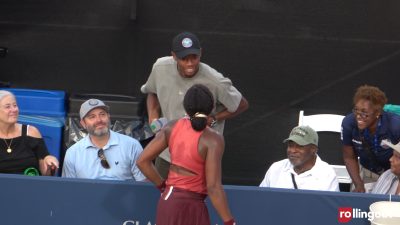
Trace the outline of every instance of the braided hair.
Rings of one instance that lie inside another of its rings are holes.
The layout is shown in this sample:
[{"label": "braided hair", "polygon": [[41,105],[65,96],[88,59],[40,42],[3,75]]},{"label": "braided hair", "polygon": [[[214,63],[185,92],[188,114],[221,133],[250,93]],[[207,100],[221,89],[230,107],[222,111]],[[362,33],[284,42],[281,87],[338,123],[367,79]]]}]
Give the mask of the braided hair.
[{"label": "braided hair", "polygon": [[184,108],[190,119],[191,123],[193,129],[197,131],[201,131],[205,129],[207,125],[207,119],[209,114],[211,113],[214,106],[214,99],[212,94],[208,88],[204,85],[200,84],[194,84],[186,93],[183,102]]}]

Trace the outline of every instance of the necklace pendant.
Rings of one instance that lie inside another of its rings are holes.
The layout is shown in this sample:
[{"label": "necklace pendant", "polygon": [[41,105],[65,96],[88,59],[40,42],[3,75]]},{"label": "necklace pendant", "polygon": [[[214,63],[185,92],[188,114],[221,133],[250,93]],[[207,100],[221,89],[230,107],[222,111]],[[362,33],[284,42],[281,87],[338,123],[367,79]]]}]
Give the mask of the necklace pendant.
[{"label": "necklace pendant", "polygon": [[11,148],[7,148],[6,152],[7,150],[7,153],[11,153],[12,151],[12,149]]}]

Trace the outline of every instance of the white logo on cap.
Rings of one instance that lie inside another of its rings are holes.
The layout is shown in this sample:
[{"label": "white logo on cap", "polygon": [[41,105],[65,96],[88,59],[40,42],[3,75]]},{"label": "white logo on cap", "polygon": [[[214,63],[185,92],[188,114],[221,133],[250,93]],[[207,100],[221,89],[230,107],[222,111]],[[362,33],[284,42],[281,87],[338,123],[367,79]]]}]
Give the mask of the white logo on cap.
[{"label": "white logo on cap", "polygon": [[186,48],[188,48],[192,47],[193,43],[191,39],[189,38],[184,38],[182,41],[182,46]]},{"label": "white logo on cap", "polygon": [[297,135],[298,136],[304,137],[304,136],[308,135],[308,132],[301,128],[295,128],[297,129],[293,129],[290,135],[290,136],[294,135],[293,136]]},{"label": "white logo on cap", "polygon": [[94,99],[90,99],[92,100],[89,100],[88,104],[89,102],[89,105],[94,106],[99,104],[98,100]]}]

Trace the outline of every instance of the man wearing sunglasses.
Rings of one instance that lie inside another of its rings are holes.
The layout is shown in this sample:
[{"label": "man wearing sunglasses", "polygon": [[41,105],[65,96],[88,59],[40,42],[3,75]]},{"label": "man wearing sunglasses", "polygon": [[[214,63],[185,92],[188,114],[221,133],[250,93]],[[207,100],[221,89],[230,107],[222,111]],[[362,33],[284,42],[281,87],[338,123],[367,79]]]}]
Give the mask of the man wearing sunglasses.
[{"label": "man wearing sunglasses", "polygon": [[378,88],[373,86],[363,85],[358,88],[353,98],[354,107],[353,112],[344,118],[342,124],[342,132],[341,136],[343,147],[343,158],[347,169],[352,179],[354,187],[353,192],[370,192],[375,182],[384,171],[390,168],[390,164],[389,160],[393,153],[393,149],[385,145],[381,144],[382,140],[388,139],[393,143],[398,143],[400,139],[400,116],[395,114],[383,111],[383,107],[387,103],[387,99],[384,93]]},{"label": "man wearing sunglasses", "polygon": [[136,161],[143,150],[139,142],[131,137],[110,130],[110,120],[109,107],[100,100],[96,99],[89,99],[82,104],[80,110],[80,122],[83,128],[87,129],[88,135],[69,148],[66,153],[62,173],[62,177],[117,180],[129,180],[133,179],[137,181],[142,181],[146,179],[136,165]]}]

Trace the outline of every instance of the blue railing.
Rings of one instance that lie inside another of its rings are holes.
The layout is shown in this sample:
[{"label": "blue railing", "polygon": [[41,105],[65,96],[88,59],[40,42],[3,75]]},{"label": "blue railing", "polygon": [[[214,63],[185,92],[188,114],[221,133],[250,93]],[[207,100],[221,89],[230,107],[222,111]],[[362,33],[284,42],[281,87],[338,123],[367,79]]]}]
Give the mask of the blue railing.
[{"label": "blue railing", "polygon": [[[71,179],[56,177],[31,177],[20,175],[14,175],[0,174],[0,224],[7,225],[154,225],[154,221],[157,202],[160,195],[157,189],[148,183],[129,181],[114,181]],[[370,204],[377,201],[388,200],[390,196],[380,195],[338,192],[327,192],[292,190],[252,187],[246,186],[225,186],[231,209],[239,225],[321,225],[340,224],[338,218],[340,208],[352,208],[358,212],[367,212]],[[207,198],[212,224],[222,224]],[[366,225],[371,223],[367,218],[359,218],[355,218],[344,224],[355,224]],[[400,196],[392,197],[392,201],[400,201]]]}]

